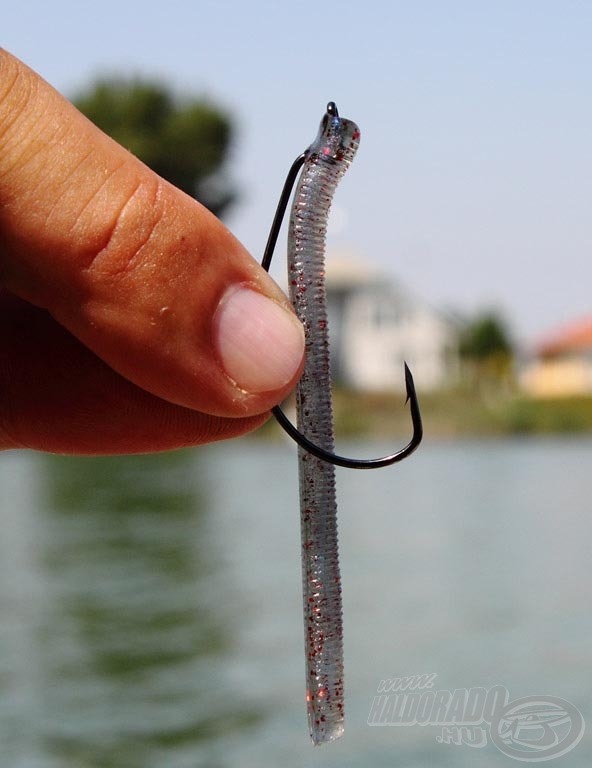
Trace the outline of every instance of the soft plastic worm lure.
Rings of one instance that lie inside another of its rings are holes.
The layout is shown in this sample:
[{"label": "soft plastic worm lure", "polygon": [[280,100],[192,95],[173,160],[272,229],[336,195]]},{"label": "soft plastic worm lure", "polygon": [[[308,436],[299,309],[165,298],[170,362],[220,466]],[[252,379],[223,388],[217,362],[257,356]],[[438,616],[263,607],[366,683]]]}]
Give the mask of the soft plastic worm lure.
[{"label": "soft plastic worm lure", "polygon": [[358,147],[360,131],[354,122],[340,117],[334,102],[329,102],[315,141],[293,164],[285,184],[267,244],[262,266],[268,269],[292,188],[302,165],[303,170],[297,185],[291,212],[288,237],[288,271],[291,299],[298,317],[304,325],[306,341],[306,360],[303,373],[296,390],[297,429],[292,425],[278,407],[274,409],[275,416],[287,432],[298,442],[306,667],[306,696],[310,735],[316,745],[342,736],[344,717],[342,621],[341,587],[338,552],[334,464],[357,468],[380,467],[402,460],[416,448],[422,437],[421,417],[411,374],[405,365],[406,384],[414,428],[412,440],[405,448],[389,456],[373,460],[350,459],[333,454],[334,445],[324,259],[326,229],[330,206],[338,183],[350,164]]},{"label": "soft plastic worm lure", "polygon": [[[354,157],[359,141],[359,129],[353,122],[339,118],[335,106],[330,104],[317,138],[310,148],[296,190],[290,218],[288,241],[288,273],[291,299],[297,315],[304,324],[306,341],[306,364],[296,390],[297,425],[300,431],[325,450],[334,451],[329,349],[324,272],[325,237],[329,210],[336,187]],[[342,735],[344,715],[341,584],[338,556],[335,466],[298,447],[301,521],[302,561],[306,662],[306,695],[310,733],[314,744],[335,739]]]}]

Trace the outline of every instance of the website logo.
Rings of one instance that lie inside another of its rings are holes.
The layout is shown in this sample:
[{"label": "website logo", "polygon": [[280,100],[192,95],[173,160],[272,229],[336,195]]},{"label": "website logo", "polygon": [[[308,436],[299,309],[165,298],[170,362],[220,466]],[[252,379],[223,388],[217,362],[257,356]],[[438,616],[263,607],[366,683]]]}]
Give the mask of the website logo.
[{"label": "website logo", "polygon": [[436,673],[397,678],[384,679],[379,682],[367,720],[370,726],[434,726],[438,728],[437,741],[442,744],[482,748],[491,743],[506,756],[525,762],[541,762],[560,757],[576,747],[584,734],[585,724],[582,714],[575,705],[559,697],[543,695],[524,697],[512,700],[506,686],[498,685],[487,689],[483,687],[448,689],[434,689]]}]

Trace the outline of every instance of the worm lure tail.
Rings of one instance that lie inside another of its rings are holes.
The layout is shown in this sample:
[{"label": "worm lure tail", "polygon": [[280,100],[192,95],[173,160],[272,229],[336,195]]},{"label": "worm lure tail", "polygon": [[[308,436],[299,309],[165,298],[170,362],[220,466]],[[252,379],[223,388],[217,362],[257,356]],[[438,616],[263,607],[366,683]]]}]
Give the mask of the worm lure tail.
[{"label": "worm lure tail", "polygon": [[268,270],[293,187],[298,178],[290,216],[288,239],[288,270],[290,293],[294,308],[305,329],[306,359],[304,370],[296,390],[297,428],[292,424],[278,406],[272,410],[279,423],[298,444],[306,666],[306,699],[311,738],[316,745],[342,736],[344,716],[341,586],[338,553],[334,465],[362,469],[385,467],[403,460],[419,446],[423,435],[420,410],[411,372],[405,364],[405,380],[413,427],[413,436],[406,446],[389,455],[374,459],[348,458],[334,454],[334,447],[324,259],[326,229],[330,206],[338,183],[350,164],[358,147],[360,132],[355,123],[340,117],[334,102],[329,102],[315,142],[292,164],[283,188],[261,265]]},{"label": "worm lure tail", "polygon": [[[334,446],[329,352],[324,271],[325,236],[329,210],[336,187],[354,156],[359,140],[359,129],[351,121],[340,118],[334,105],[329,105],[317,138],[307,151],[291,211],[288,238],[288,270],[291,299],[297,315],[304,325],[306,341],[306,364],[296,390],[297,428],[312,442],[331,452]],[[298,447],[299,468],[306,665],[306,697],[310,731],[313,742],[320,743],[338,738],[343,732],[343,661],[341,588],[338,552],[334,466]]]}]

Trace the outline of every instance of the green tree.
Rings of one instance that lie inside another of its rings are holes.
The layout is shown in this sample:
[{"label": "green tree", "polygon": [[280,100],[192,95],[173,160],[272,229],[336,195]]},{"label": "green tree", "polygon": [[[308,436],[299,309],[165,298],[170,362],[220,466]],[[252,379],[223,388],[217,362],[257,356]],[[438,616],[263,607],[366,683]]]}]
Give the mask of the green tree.
[{"label": "green tree", "polygon": [[460,353],[465,363],[465,368],[476,383],[482,385],[509,380],[512,366],[513,354],[513,347],[509,332],[503,319],[495,311],[487,311],[478,315],[466,325],[460,339]]},{"label": "green tree", "polygon": [[486,312],[478,316],[467,325],[461,337],[460,351],[463,357],[474,360],[483,360],[496,355],[512,355],[512,345],[504,321],[493,312]]},{"label": "green tree", "polygon": [[76,107],[106,133],[129,150],[162,177],[197,199],[219,217],[237,196],[222,168],[232,137],[231,117],[204,99],[178,100],[170,89],[160,83],[146,80],[128,80],[100,79],[88,90],[74,99]]}]

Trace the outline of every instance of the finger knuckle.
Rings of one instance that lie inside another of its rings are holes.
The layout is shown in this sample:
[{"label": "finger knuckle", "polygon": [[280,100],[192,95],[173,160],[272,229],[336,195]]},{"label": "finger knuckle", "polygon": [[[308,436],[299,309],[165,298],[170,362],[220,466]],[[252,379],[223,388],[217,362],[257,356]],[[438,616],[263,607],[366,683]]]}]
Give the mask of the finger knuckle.
[{"label": "finger knuckle", "polygon": [[87,265],[87,269],[94,277],[104,281],[119,280],[132,273],[136,272],[150,260],[153,250],[152,246],[156,238],[163,216],[163,209],[160,179],[141,180],[126,197],[115,212],[110,222],[105,226],[101,242]]}]

